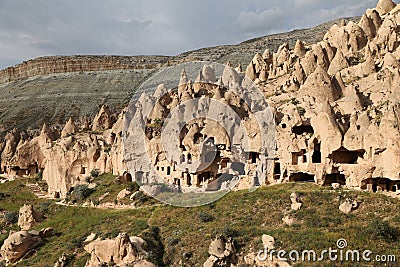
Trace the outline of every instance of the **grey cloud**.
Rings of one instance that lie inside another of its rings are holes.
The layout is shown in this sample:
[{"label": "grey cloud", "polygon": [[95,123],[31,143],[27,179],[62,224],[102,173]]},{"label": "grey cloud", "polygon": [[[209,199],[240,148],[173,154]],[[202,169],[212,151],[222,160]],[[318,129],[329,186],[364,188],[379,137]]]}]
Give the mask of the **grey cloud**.
[{"label": "grey cloud", "polygon": [[12,0],[0,0],[0,68],[16,64],[24,60],[45,55],[100,54],[119,54],[123,55],[156,54],[174,55],[182,52],[207,46],[236,43],[254,37],[272,33],[313,26],[331,19],[346,16],[361,15],[365,9],[376,5],[377,0],[341,0],[328,2],[320,0],[272,0],[268,1],[258,0],[205,0],[201,1],[183,0],[152,0],[121,0],[117,1],[101,0],[87,0],[83,1],[73,0],[34,0],[30,1]]}]

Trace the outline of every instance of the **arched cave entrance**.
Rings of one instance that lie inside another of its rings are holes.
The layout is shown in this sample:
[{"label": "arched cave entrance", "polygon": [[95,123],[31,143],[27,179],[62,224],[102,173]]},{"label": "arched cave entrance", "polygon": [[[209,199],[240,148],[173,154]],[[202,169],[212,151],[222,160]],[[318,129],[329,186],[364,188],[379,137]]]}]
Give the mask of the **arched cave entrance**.
[{"label": "arched cave entrance", "polygon": [[132,175],[130,173],[126,172],[124,172],[120,180],[123,182],[130,182],[134,181],[132,179]]},{"label": "arched cave entrance", "polygon": [[345,175],[338,173],[334,173],[330,174],[326,174],[323,181],[323,186],[329,186],[333,183],[339,183],[341,185],[346,185],[346,180]]}]

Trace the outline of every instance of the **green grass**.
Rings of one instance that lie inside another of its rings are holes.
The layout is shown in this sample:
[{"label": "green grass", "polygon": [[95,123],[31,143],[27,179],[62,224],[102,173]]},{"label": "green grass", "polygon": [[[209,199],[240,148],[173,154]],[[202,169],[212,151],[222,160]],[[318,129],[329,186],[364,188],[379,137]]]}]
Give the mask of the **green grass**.
[{"label": "green grass", "polygon": [[[135,210],[110,210],[60,206],[52,203],[48,209],[46,220],[33,228],[38,229],[51,226],[56,231],[57,235],[49,239],[32,257],[21,262],[18,266],[52,266],[58,257],[64,252],[70,255],[75,255],[71,266],[83,266],[88,256],[81,246],[81,241],[93,231],[103,238],[114,237],[121,232],[126,232],[130,235],[140,235],[149,242],[147,249],[152,251],[152,259],[165,263],[159,266],[178,266],[181,260],[185,266],[202,266],[208,256],[208,247],[212,238],[219,234],[234,237],[240,258],[249,253],[251,247],[253,252],[262,249],[261,234],[269,234],[275,237],[278,249],[293,250],[313,249],[319,251],[331,247],[336,249],[336,241],[340,238],[346,239],[349,245],[349,249],[370,250],[378,254],[391,254],[400,255],[400,238],[391,239],[386,237],[398,236],[400,217],[400,201],[383,195],[341,190],[333,190],[308,183],[292,183],[260,188],[253,193],[247,190],[230,193],[216,202],[205,206],[190,208],[181,208],[164,205],[148,205]],[[6,199],[0,201],[0,207],[7,210],[9,204],[12,211],[31,195],[20,189],[21,195],[15,190],[19,188],[20,181],[8,183],[6,190],[2,186],[0,191],[12,190],[17,195],[11,197],[19,202],[13,203]],[[338,209],[339,204],[347,197],[355,199],[361,203],[359,208],[349,215],[341,213]],[[293,191],[303,194],[303,208],[298,211],[290,211],[290,195]],[[282,218],[287,212],[297,220],[293,227],[282,224]],[[332,263],[326,262],[311,263],[306,261],[295,266],[336,266]],[[117,186],[112,183],[113,177],[103,178],[103,182],[109,181],[109,189]],[[193,256],[187,260],[182,257],[183,252],[192,252]],[[33,198],[26,202],[39,206],[41,201]],[[102,194],[107,188],[105,186],[93,194]],[[338,266],[354,266],[352,262]],[[7,235],[1,235],[0,240],[4,239]],[[14,224],[6,229],[16,228]]]},{"label": "green grass", "polygon": [[[138,190],[138,186],[135,182],[123,183],[118,180],[117,176],[107,173],[99,176],[95,178],[93,178],[93,182],[97,184],[97,185],[92,194],[87,198],[95,202],[100,199],[98,198],[102,196],[107,193],[109,194],[99,203],[104,203],[109,202],[113,203],[116,201],[118,193],[124,189],[130,189],[132,193]],[[128,205],[133,201],[129,201],[129,196],[119,202],[122,204]],[[86,201],[79,201],[84,203]]]}]

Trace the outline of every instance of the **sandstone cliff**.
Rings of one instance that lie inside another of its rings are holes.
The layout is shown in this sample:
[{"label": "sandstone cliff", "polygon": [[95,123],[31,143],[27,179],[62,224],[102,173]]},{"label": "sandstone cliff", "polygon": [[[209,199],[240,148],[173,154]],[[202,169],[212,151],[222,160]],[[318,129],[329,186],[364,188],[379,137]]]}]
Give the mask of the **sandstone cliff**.
[{"label": "sandstone cliff", "polygon": [[31,78],[37,76],[44,76],[54,74],[76,72],[90,72],[97,71],[120,70],[127,70],[152,69],[159,68],[168,60],[169,56],[86,56],[51,56],[47,57],[42,57],[23,62],[23,63],[0,71],[0,83],[10,82],[22,79]]}]

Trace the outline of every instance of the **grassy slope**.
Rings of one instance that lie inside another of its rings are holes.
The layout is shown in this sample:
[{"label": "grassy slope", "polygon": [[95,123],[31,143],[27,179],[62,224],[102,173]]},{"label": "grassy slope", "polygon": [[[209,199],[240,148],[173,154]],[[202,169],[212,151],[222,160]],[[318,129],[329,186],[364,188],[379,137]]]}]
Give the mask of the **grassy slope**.
[{"label": "grassy slope", "polygon": [[[152,257],[160,259],[163,254],[163,261],[176,267],[181,259],[186,266],[201,266],[208,256],[207,252],[211,238],[220,233],[233,236],[241,254],[246,255],[250,250],[257,251],[262,248],[261,235],[265,233],[274,236],[277,240],[278,247],[286,250],[297,249],[313,249],[318,250],[335,248],[337,239],[344,238],[348,241],[349,249],[371,250],[375,253],[400,255],[400,241],[389,241],[378,237],[371,223],[374,219],[387,220],[394,229],[400,221],[399,208],[399,200],[379,195],[360,192],[336,191],[318,187],[312,184],[301,184],[287,184],[261,188],[254,192],[243,191],[233,192],[211,205],[193,208],[178,208],[164,205],[148,206],[135,210],[106,210],[90,208],[68,207],[51,204],[48,209],[46,220],[33,228],[53,227],[58,234],[50,239],[32,257],[21,262],[18,266],[52,266],[58,257],[64,252],[71,255],[75,253],[71,266],[83,266],[87,256],[80,245],[81,241],[93,231],[103,237],[114,237],[120,232],[143,236],[150,244],[147,249],[153,251]],[[0,186],[0,191],[11,195],[0,202],[0,210],[16,210],[25,203],[33,203],[38,208],[45,206],[40,204],[45,200],[35,199],[22,185],[26,180],[19,180]],[[282,224],[283,211],[290,209],[290,194],[294,191],[303,193],[304,207],[299,211],[291,213],[299,222],[290,227]],[[345,197],[352,197],[362,202],[361,207],[350,215],[341,214],[338,209],[339,204]],[[157,244],[152,236],[158,229],[162,244]],[[193,257],[187,261],[182,258],[183,252],[193,252]],[[4,229],[16,229],[16,225],[7,225]],[[296,266],[313,266],[311,263],[307,262]],[[7,234],[2,234],[0,240],[6,239]],[[105,181],[109,181],[109,176],[103,176]],[[212,220],[203,223],[205,217]],[[323,266],[335,266],[327,263]],[[346,266],[355,266],[353,262]]]}]

